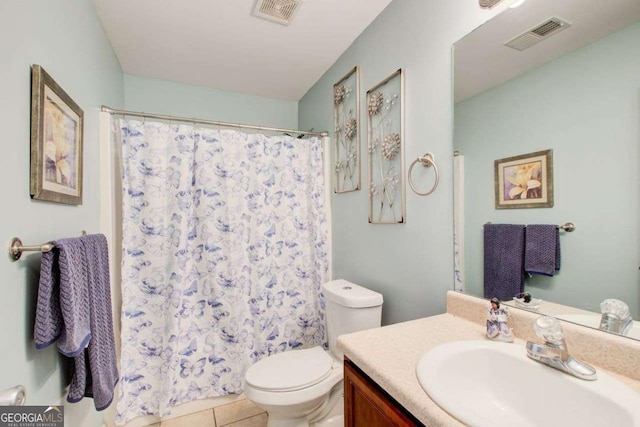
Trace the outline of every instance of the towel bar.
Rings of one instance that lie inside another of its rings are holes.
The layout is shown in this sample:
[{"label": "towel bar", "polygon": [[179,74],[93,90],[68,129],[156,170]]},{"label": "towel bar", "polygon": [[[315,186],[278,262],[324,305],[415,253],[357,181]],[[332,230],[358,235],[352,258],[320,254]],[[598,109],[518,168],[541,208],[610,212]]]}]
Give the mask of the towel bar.
[{"label": "towel bar", "polygon": [[[39,245],[23,245],[21,239],[15,237],[10,241],[9,252],[9,256],[12,261],[16,261],[20,259],[23,252],[47,252],[51,251],[55,246],[51,243],[47,243]],[[86,236],[87,232],[83,230],[81,234]]]},{"label": "towel bar", "polygon": [[[573,232],[576,228],[575,224],[571,222],[568,222],[562,225],[558,225],[557,228],[561,229],[567,232]],[[491,222],[488,222],[483,225],[486,225],[491,224]]]},{"label": "towel bar", "polygon": [[567,232],[571,232],[575,230],[575,224],[571,222],[568,222],[563,225],[557,227]]}]

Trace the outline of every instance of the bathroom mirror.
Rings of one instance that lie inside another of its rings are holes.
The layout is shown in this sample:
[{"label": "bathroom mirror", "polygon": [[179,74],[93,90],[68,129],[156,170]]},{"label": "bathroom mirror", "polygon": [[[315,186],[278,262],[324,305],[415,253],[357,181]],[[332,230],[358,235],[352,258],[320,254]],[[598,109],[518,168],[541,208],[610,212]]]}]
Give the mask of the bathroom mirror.
[{"label": "bathroom mirror", "polygon": [[[509,8],[454,44],[455,117],[454,122],[455,175],[456,289],[483,297],[483,227],[485,223],[542,224],[576,224],[573,232],[560,231],[561,267],[554,277],[534,276],[525,280],[525,291],[542,300],[538,312],[595,327],[599,326],[601,301],[612,297],[627,302],[634,320],[640,320],[640,273],[639,269],[640,179],[640,2],[636,0],[528,0],[518,7]],[[494,160],[553,149],[553,175],[554,205],[548,208],[495,209]]]}]

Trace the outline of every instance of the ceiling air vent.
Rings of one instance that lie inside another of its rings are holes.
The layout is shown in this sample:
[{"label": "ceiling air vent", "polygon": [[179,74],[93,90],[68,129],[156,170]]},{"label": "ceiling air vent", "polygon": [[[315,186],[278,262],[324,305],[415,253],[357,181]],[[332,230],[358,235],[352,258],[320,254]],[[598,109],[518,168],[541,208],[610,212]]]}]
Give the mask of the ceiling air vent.
[{"label": "ceiling air vent", "polygon": [[571,26],[569,22],[556,17],[552,17],[541,24],[535,27],[505,43],[505,45],[521,51],[527,49],[557,33]]},{"label": "ceiling air vent", "polygon": [[256,1],[253,11],[253,15],[267,20],[285,25],[289,25],[292,21],[297,11],[303,2],[300,0],[256,0]]},{"label": "ceiling air vent", "polygon": [[479,0],[479,3],[480,7],[486,8],[490,8],[502,0]]}]

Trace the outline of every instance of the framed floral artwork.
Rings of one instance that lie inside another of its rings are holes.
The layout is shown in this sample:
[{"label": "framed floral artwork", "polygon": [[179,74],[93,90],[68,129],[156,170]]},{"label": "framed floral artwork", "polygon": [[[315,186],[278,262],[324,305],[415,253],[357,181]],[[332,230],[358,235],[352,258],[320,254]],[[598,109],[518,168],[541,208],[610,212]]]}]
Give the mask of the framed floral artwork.
[{"label": "framed floral artwork", "polygon": [[399,69],[380,83],[368,91],[366,100],[367,110],[367,136],[368,166],[369,219],[369,223],[392,224],[402,223],[406,222],[405,206],[404,155],[403,151],[404,127],[403,95],[404,89],[404,70]]},{"label": "framed floral artwork", "polygon": [[527,154],[495,160],[494,164],[495,190],[495,209],[524,208],[548,208],[554,206],[553,189],[553,150],[545,150]]},{"label": "framed floral artwork", "polygon": [[82,176],[83,116],[83,111],[40,65],[32,65],[31,107],[31,152],[30,189],[31,197],[35,199],[77,205],[82,205]]},{"label": "framed floral artwork", "polygon": [[335,193],[342,193],[359,190],[361,182],[360,163],[360,126],[359,121],[360,117],[359,84],[359,70],[356,66],[333,86],[334,114],[335,167],[335,178],[334,189]]}]

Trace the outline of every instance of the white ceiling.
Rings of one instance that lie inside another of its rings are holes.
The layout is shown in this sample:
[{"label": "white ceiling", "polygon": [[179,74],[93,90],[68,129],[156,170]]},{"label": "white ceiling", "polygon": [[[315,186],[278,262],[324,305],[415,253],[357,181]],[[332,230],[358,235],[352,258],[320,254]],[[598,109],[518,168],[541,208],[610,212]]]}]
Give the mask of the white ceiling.
[{"label": "white ceiling", "polygon": [[[527,0],[521,7],[513,9],[507,9],[455,44],[454,54],[455,60],[455,101],[458,102],[478,94],[569,52],[584,46],[640,20],[640,0]],[[550,17],[557,17],[570,22],[572,26],[521,52],[503,45],[504,43],[542,23]]]},{"label": "white ceiling", "polygon": [[292,23],[286,26],[257,18],[251,15],[255,0],[93,0],[108,37],[126,74],[155,78],[278,99],[298,101],[392,0],[307,0],[302,3]]}]

